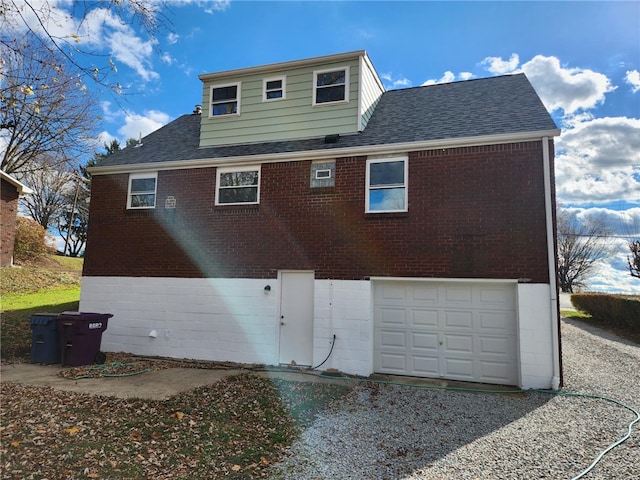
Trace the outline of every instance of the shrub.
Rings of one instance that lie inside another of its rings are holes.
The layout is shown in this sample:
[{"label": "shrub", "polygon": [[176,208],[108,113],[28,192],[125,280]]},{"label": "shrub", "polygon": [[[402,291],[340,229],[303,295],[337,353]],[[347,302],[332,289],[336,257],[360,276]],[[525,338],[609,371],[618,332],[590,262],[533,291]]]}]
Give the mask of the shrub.
[{"label": "shrub", "polygon": [[21,262],[29,261],[40,258],[47,254],[55,252],[50,245],[52,238],[40,224],[33,220],[28,218],[19,216],[17,219],[14,248],[14,257],[16,261]]},{"label": "shrub", "polygon": [[590,314],[593,321],[602,323],[614,326],[618,328],[630,329],[636,332],[640,332],[640,298],[634,297],[628,297],[621,295],[599,294],[572,294],[571,301],[574,307],[579,310]]}]

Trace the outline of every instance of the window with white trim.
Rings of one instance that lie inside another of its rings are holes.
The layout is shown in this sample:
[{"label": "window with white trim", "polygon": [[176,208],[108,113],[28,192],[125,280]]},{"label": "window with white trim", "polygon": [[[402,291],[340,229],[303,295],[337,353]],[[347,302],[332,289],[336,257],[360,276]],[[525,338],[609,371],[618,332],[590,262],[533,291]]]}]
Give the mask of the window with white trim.
[{"label": "window with white trim", "polygon": [[366,179],[366,213],[406,212],[408,203],[407,181],[408,175],[408,157],[397,157],[393,158],[377,159],[367,160]]},{"label": "window with white trim", "polygon": [[282,76],[284,77],[279,77],[264,79],[263,84],[263,101],[267,101],[280,100],[285,98],[286,81],[286,77]]},{"label": "window with white trim", "polygon": [[319,71],[315,71],[313,75],[314,86],[313,87],[313,104],[317,105],[342,102],[349,102],[349,95],[348,88],[349,80],[349,67],[344,67],[346,68]]},{"label": "window with white trim", "polygon": [[129,179],[127,206],[128,209],[146,209],[155,208],[156,201],[157,179],[157,172],[150,173],[130,174]]},{"label": "window with white trim", "polygon": [[215,85],[211,87],[210,94],[210,117],[216,117],[240,114],[240,99],[241,83],[233,83],[235,84],[219,85]]},{"label": "window with white trim", "polygon": [[221,205],[254,204],[259,204],[259,192],[260,170],[260,166],[250,166],[248,167],[226,167],[217,169],[216,192],[215,205]]}]

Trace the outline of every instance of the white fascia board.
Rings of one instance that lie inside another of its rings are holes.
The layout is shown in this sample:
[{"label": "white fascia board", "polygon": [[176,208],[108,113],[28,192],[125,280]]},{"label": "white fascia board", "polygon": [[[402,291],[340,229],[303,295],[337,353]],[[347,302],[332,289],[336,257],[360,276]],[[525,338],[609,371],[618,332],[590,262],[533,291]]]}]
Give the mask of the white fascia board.
[{"label": "white fascia board", "polygon": [[0,170],[0,177],[11,184],[16,187],[19,195],[25,195],[32,194],[34,191],[16,179],[4,172]]},{"label": "white fascia board", "polygon": [[236,77],[251,74],[256,74],[275,71],[280,71],[295,68],[341,62],[357,58],[367,54],[364,50],[350,52],[291,61],[238,69],[202,74],[197,77],[203,82],[217,80],[223,78]]},{"label": "white fascia board", "polygon": [[559,129],[554,130],[512,134],[506,134],[425,141],[351,147],[279,153],[259,155],[250,155],[231,157],[211,157],[192,160],[181,160],[177,161],[96,167],[88,169],[91,174],[96,175],[127,173],[147,171],[172,170],[213,167],[227,165],[270,163],[292,161],[317,160],[342,157],[401,154],[414,151],[500,144],[539,140],[545,137],[553,137],[561,135]]},{"label": "white fascia board", "polygon": [[362,57],[362,62],[364,63],[370,68],[374,75],[376,82],[383,92],[386,92],[386,89],[383,84],[379,76],[375,67],[367,55],[363,51],[364,55]]}]

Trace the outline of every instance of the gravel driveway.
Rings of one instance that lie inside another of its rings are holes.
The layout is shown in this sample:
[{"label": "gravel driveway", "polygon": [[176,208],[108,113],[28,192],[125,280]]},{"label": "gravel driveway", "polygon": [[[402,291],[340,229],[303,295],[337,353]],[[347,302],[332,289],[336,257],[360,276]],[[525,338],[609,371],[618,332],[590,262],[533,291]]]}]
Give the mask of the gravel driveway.
[{"label": "gravel driveway", "polygon": [[[318,419],[291,448],[289,458],[274,467],[271,478],[288,479],[570,479],[580,474],[606,447],[626,434],[628,424],[636,418],[631,412],[611,402],[581,397],[557,396],[534,392],[504,395],[431,390],[407,386],[362,384],[354,388],[344,401]],[[577,392],[612,398],[640,410],[640,347],[579,324],[563,321],[562,334],[565,392]],[[582,479],[631,479],[640,478],[640,423],[635,423],[631,438],[611,451]]]}]

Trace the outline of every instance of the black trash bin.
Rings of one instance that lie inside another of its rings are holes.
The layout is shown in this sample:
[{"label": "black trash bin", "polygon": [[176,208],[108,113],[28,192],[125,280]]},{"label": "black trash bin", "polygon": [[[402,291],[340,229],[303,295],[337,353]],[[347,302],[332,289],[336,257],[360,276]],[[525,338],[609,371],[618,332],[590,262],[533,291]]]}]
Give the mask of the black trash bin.
[{"label": "black trash bin", "polygon": [[107,358],[100,348],[102,334],[107,328],[108,321],[113,315],[109,314],[80,312],[64,312],[58,316],[58,321],[60,340],[61,364],[65,366],[75,366],[88,365],[96,363],[103,364]]},{"label": "black trash bin", "polygon": [[58,313],[40,313],[31,315],[30,320],[32,333],[30,363],[52,364],[60,363],[61,356],[60,351]]}]

